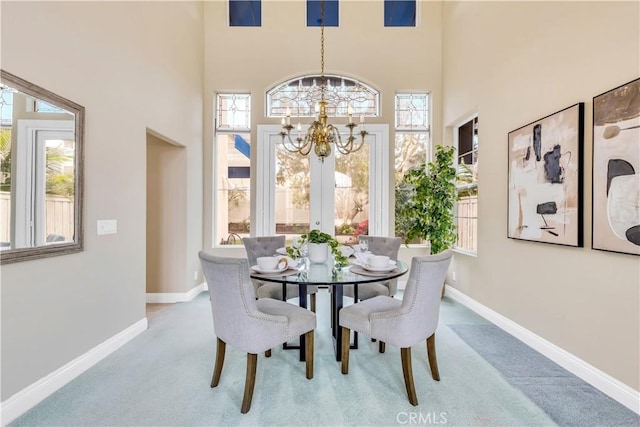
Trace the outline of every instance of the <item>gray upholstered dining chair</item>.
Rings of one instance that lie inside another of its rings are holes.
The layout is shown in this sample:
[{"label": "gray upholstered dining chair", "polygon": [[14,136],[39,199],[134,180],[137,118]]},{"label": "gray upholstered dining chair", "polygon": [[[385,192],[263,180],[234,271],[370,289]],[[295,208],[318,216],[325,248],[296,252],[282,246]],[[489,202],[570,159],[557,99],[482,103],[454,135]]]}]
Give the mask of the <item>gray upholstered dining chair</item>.
[{"label": "gray upholstered dining chair", "polygon": [[[246,237],[242,239],[250,266],[257,264],[258,257],[275,255],[277,249],[285,247],[286,238],[283,234],[278,236]],[[286,285],[286,299],[282,295],[282,285],[277,283],[263,282],[253,278],[252,280],[257,298],[269,298],[283,300],[299,297],[299,290],[297,285]],[[307,295],[310,295],[310,300],[311,311],[316,312],[316,300],[317,286],[307,286]]]},{"label": "gray upholstered dining chair", "polygon": [[[372,254],[389,256],[390,260],[397,260],[399,251],[402,241],[402,237],[386,237],[361,235],[358,240],[367,240],[368,245],[368,249]],[[380,282],[364,284],[358,286],[358,299],[362,301],[372,298],[379,295],[393,297],[397,290],[397,278]],[[348,285],[344,287],[344,295],[353,298],[354,296],[354,290],[352,285]]]},{"label": "gray upholstered dining chair", "polygon": [[268,357],[272,348],[304,334],[306,338],[306,378],[313,379],[313,364],[314,330],[316,326],[316,314],[287,302],[267,298],[256,300],[249,276],[249,268],[247,259],[219,257],[200,251],[199,255],[209,291],[214,330],[217,340],[216,360],[211,384],[212,388],[218,386],[223,366],[226,344],[248,353],[245,384],[241,413],[246,413],[250,410],[255,381],[258,353],[265,352]]},{"label": "gray upholstered dining chair", "polygon": [[379,340],[380,352],[385,352],[385,342],[401,348],[401,358],[405,384],[410,404],[416,406],[418,402],[414,384],[411,360],[411,347],[426,339],[427,352],[433,380],[440,381],[437,363],[435,345],[435,333],[438,323],[441,291],[452,254],[450,249],[438,254],[412,258],[410,273],[402,300],[380,296],[356,303],[341,310],[339,316],[339,324],[342,328],[342,361],[341,370],[343,374],[348,374],[350,329]]}]

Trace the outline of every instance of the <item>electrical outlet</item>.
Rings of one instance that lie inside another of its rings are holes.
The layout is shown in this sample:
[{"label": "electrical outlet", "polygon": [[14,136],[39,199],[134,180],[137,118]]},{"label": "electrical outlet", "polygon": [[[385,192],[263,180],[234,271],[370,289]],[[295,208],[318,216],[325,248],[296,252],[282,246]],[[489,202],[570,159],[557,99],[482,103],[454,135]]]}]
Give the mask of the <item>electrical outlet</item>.
[{"label": "electrical outlet", "polygon": [[194,280],[197,281],[198,279],[198,271],[196,271],[198,270],[194,271]]},{"label": "electrical outlet", "polygon": [[455,283],[457,279],[457,277],[456,273],[454,270],[452,273],[452,279]]}]

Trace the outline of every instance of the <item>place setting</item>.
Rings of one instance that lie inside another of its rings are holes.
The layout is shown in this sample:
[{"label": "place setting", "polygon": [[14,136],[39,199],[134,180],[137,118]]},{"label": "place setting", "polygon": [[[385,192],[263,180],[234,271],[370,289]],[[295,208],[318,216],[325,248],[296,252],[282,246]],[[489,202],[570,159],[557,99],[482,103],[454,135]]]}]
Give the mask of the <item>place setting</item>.
[{"label": "place setting", "polygon": [[381,255],[376,255],[368,253],[360,253],[357,252],[353,255],[357,258],[353,266],[350,268],[351,272],[358,274],[372,276],[383,276],[392,272],[396,269],[397,265],[396,261],[392,260],[387,256]]},{"label": "place setting", "polygon": [[298,268],[299,260],[295,260],[287,256],[266,256],[256,258],[257,264],[250,267],[253,272],[261,275],[280,276],[284,276],[296,274],[299,272]]}]

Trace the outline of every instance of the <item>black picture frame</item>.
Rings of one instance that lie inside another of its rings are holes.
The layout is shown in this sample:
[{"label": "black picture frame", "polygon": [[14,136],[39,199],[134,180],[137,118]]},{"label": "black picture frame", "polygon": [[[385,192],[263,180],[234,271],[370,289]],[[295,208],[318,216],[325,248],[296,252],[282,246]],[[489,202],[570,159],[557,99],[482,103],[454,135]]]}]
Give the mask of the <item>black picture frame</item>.
[{"label": "black picture frame", "polygon": [[512,131],[508,133],[508,189],[507,238],[575,247],[583,247],[583,168],[584,146],[584,103],[577,103]]}]

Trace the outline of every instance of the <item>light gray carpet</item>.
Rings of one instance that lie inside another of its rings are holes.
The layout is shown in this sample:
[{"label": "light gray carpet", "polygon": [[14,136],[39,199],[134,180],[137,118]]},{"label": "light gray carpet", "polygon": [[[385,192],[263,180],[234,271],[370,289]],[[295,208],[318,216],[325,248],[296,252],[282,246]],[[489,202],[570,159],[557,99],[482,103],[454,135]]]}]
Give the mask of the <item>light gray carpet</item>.
[{"label": "light gray carpet", "polygon": [[640,416],[612,399],[584,381],[572,374],[541,354],[531,350],[527,345],[493,325],[449,325],[458,335],[496,369],[509,383],[522,392],[549,415],[558,424],[564,426],[640,426]]},{"label": "light gray carpet", "polygon": [[[298,361],[298,351],[275,348],[271,359],[259,356],[255,390],[250,413],[240,414],[247,356],[229,346],[219,387],[209,388],[215,355],[215,344],[208,295],[203,293],[191,302],[176,304],[150,319],[149,329],[10,424],[17,426],[226,426],[235,425],[258,426],[375,426],[447,424],[453,426],[545,426],[556,425],[541,403],[533,400],[513,384],[471,346],[452,331],[449,325],[481,325],[489,323],[464,307],[446,298],[442,302],[441,321],[436,337],[436,343],[441,382],[432,380],[428,366],[425,345],[413,347],[413,367],[419,406],[413,407],[407,401],[398,349],[388,345],[385,355],[377,353],[377,346],[364,336],[360,336],[360,348],[351,352],[349,375],[342,375],[334,357],[329,328],[329,295],[323,288],[318,295],[318,327],[315,338],[315,374],[312,380],[305,379],[304,363]],[[488,341],[487,346],[499,346]],[[585,402],[584,411],[591,402]]]}]

